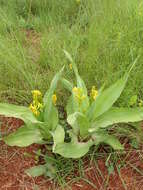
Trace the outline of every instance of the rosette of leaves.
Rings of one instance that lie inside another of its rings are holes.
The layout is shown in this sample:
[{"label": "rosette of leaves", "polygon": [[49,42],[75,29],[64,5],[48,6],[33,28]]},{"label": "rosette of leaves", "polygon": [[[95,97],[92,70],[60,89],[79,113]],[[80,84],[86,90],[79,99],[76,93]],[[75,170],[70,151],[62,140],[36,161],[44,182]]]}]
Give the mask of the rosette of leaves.
[{"label": "rosette of leaves", "polygon": [[[62,74],[64,68],[62,68],[54,77],[52,81],[48,90],[42,98],[42,109],[38,114],[37,110],[33,113],[28,107],[21,106],[10,104],[4,103],[0,103],[0,115],[4,115],[4,116],[17,118],[22,119],[24,123],[22,127],[18,128],[15,132],[11,133],[8,135],[3,137],[2,140],[7,144],[11,146],[25,147],[35,143],[39,144],[48,143],[52,138],[51,132],[55,130],[59,122],[57,106],[53,103],[52,99],[59,80]],[[36,115],[33,114],[36,113]]]},{"label": "rosette of leaves", "polygon": [[[78,158],[84,156],[88,152],[90,147],[94,145],[98,145],[102,143],[110,145],[113,149],[117,150],[121,150],[124,148],[116,136],[109,134],[109,129],[115,124],[120,123],[137,122],[143,120],[143,108],[135,108],[113,107],[113,105],[117,99],[118,99],[124,88],[130,73],[137,60],[137,58],[127,73],[121,78],[109,87],[105,89],[103,87],[99,90],[96,98],[92,102],[88,94],[86,86],[84,82],[79,75],[78,70],[70,54],[66,51],[64,51],[66,56],[72,65],[72,67],[76,77],[76,87],[70,82],[63,78],[62,82],[67,90],[68,89],[71,93],[71,95],[68,101],[66,109],[67,111],[67,121],[71,127],[68,131],[71,141],[69,142],[65,142],[65,132],[62,126],[58,126],[53,134],[54,143],[53,150],[54,153],[57,153],[67,158]],[[79,88],[81,90],[78,92]]]}]

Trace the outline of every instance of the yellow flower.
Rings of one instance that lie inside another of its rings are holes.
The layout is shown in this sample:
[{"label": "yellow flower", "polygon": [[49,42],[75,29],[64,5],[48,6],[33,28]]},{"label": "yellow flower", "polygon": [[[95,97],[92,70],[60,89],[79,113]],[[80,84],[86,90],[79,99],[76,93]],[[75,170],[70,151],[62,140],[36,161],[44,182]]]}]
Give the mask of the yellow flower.
[{"label": "yellow flower", "polygon": [[78,89],[79,88],[75,87],[71,90],[75,93],[79,92],[78,91]]},{"label": "yellow flower", "polygon": [[32,111],[34,115],[38,116],[40,113],[37,109],[37,107],[31,103],[29,107],[31,111]]},{"label": "yellow flower", "polygon": [[43,104],[39,102],[38,101],[37,107],[38,109],[42,109],[43,108]]},{"label": "yellow flower", "polygon": [[36,109],[36,106],[35,106],[31,103],[29,107],[30,108],[32,112]]},{"label": "yellow flower", "polygon": [[82,93],[82,89],[80,88],[74,87],[72,90],[76,97],[79,98],[81,97]]},{"label": "yellow flower", "polygon": [[95,86],[93,86],[90,93],[91,98],[93,98],[95,100],[98,94],[98,92],[99,91],[95,90]]},{"label": "yellow flower", "polygon": [[42,97],[42,93],[38,90],[33,90],[32,92],[33,98],[36,102],[37,101],[39,97],[40,99]]},{"label": "yellow flower", "polygon": [[79,103],[82,103],[80,102],[86,98],[86,97],[83,93],[83,92],[82,88],[80,88],[74,87],[72,90]]},{"label": "yellow flower", "polygon": [[[32,95],[33,95],[33,105],[36,107],[37,110],[40,109],[40,106],[42,108],[41,105],[40,105],[42,101],[42,93],[39,90],[34,90],[32,91]],[[36,114],[35,115],[37,115],[37,113],[35,112]],[[39,104],[40,103],[40,104]]]},{"label": "yellow flower", "polygon": [[57,99],[57,98],[56,94],[53,94],[52,97],[52,101],[54,105],[56,105]]},{"label": "yellow flower", "polygon": [[82,100],[83,100],[87,97],[84,95],[83,95],[79,98]]},{"label": "yellow flower", "polygon": [[32,93],[32,95],[38,96],[42,96],[42,93],[38,90],[33,90]]},{"label": "yellow flower", "polygon": [[32,111],[34,115],[39,116],[42,111],[43,107],[42,100],[42,93],[38,90],[33,90],[32,93],[33,97],[33,101],[30,105],[29,107],[31,111]]},{"label": "yellow flower", "polygon": [[72,64],[69,64],[69,67],[72,71]]},{"label": "yellow flower", "polygon": [[39,114],[41,113],[37,110],[34,112],[33,113],[37,116],[41,115]]}]

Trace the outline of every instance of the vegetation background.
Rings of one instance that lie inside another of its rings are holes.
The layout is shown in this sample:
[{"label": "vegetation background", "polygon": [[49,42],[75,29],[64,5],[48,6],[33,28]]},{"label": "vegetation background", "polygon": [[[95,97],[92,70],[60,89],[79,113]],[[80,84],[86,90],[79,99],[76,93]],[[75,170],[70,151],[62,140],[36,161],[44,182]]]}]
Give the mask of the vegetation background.
[{"label": "vegetation background", "polygon": [[[79,68],[80,74],[85,81],[89,89],[94,85],[98,88],[104,83],[109,85],[123,74],[131,63],[139,56],[138,63],[132,72],[125,90],[117,103],[121,106],[128,105],[129,100],[132,96],[137,94],[141,98],[143,98],[143,82],[142,78],[143,66],[143,11],[142,12],[143,2],[140,0],[90,0],[35,0],[0,0],[0,101],[9,101],[14,103],[27,105],[31,100],[31,89],[38,89],[45,92],[54,74],[65,64],[67,65],[65,75],[70,80],[73,76],[72,70],[69,69],[67,61],[62,50],[65,49],[71,53],[75,60]],[[58,91],[59,97],[59,103],[62,103],[64,97],[66,99],[66,93],[62,94],[60,87]]]},{"label": "vegetation background", "polygon": [[[130,98],[136,95],[143,100],[143,4],[143,0],[0,0],[0,102],[9,102],[24,105],[28,105],[32,100],[31,90],[38,89],[44,93],[48,88],[52,78],[56,72],[60,70],[63,65],[66,65],[64,74],[70,81],[74,76],[73,72],[69,67],[69,63],[65,57],[63,49],[67,50],[72,56],[77,64],[81,76],[87,85],[89,91],[94,84],[98,90],[104,83],[107,87],[121,77],[138,56],[138,62],[132,71],[125,89],[116,104],[119,106],[129,106]],[[104,189],[108,186],[110,174],[114,171],[114,165],[120,178],[116,178],[111,177],[114,182],[121,180],[121,186],[127,189],[126,185],[130,182],[131,188],[140,189],[142,186],[142,180],[143,172],[141,168],[143,159],[142,150],[137,150],[130,154],[130,150],[125,152],[126,155],[124,159],[120,154],[112,152],[107,146],[105,151],[101,148],[101,152],[92,151],[87,155],[90,162],[87,163],[88,170],[85,170],[87,160],[80,159],[75,162],[71,159],[67,159],[57,156],[56,162],[59,170],[54,189],[57,189],[57,180],[62,189],[66,187],[70,188],[69,183],[66,182],[68,176],[71,183],[82,180],[82,185],[86,188],[87,182],[93,189],[98,189],[95,184],[98,184],[100,178],[102,178]],[[7,184],[9,179],[13,180],[13,184],[17,179],[25,188],[25,183],[23,175],[24,157],[22,160],[20,155],[24,155],[25,150],[22,150],[24,153],[18,151],[14,148],[12,153],[2,143],[0,151],[1,167],[0,178],[4,185]],[[67,98],[67,91],[63,91],[62,86],[59,85],[57,92],[58,96],[58,104],[62,104]],[[120,127],[116,132],[116,136],[122,136],[126,130],[129,137],[133,134],[129,129]],[[132,146],[138,148],[135,136]],[[18,177],[10,178],[14,170]],[[104,173],[107,166],[108,174],[104,180]],[[32,183],[34,189],[37,189],[35,183],[33,178]],[[120,173],[121,166],[124,166],[124,172]],[[75,174],[75,170],[79,172],[79,178]],[[6,171],[5,166],[7,167],[7,172],[5,176],[3,171]],[[94,160],[96,168],[91,165]],[[13,165],[12,171],[8,166]],[[121,189],[119,183],[117,188]],[[7,125],[5,130],[9,129]],[[121,164],[118,164],[118,159]],[[107,158],[106,162],[103,161]],[[136,175],[137,172],[140,176]],[[86,176],[88,175],[90,180]],[[18,165],[22,168],[17,167]]]}]

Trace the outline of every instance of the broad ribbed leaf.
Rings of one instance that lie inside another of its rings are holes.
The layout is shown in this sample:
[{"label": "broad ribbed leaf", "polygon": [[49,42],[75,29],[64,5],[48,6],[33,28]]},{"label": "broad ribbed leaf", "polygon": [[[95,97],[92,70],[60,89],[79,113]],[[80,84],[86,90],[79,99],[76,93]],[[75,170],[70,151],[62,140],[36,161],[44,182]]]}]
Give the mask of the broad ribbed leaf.
[{"label": "broad ribbed leaf", "polygon": [[55,131],[52,133],[54,141],[54,145],[56,145],[64,142],[65,134],[64,130],[62,126],[58,125]]},{"label": "broad ribbed leaf", "polygon": [[69,115],[77,111],[78,109],[78,104],[77,103],[75,104],[73,100],[73,95],[71,95],[68,100],[66,108],[67,115]]},{"label": "broad ribbed leaf", "polygon": [[[69,133],[71,138],[71,142],[67,143],[64,142],[64,138],[63,138],[65,135],[65,133],[62,127],[61,126],[58,126],[53,135],[53,136],[54,141],[53,152],[59,154],[64,157],[67,158],[79,158],[85,155],[89,150],[90,146],[94,145],[93,144],[93,143],[94,142],[90,141],[83,143],[78,142],[78,140],[76,136],[71,132],[72,133]],[[60,127],[60,130],[59,128]]]},{"label": "broad ribbed leaf", "polygon": [[80,113],[81,112],[76,112],[74,113],[69,115],[67,119],[67,121],[72,128],[74,133],[75,133],[77,136],[80,130],[79,125],[79,124],[77,120],[77,118],[81,116],[82,117]]},{"label": "broad ribbed leaf", "polygon": [[13,105],[13,104],[0,103],[0,115],[5,115],[3,116],[18,118],[22,120],[26,123],[30,123],[28,122],[35,123],[39,123],[39,122],[30,110],[29,108],[22,106]]},{"label": "broad ribbed leaf", "polygon": [[125,85],[127,80],[127,73],[124,77],[119,80],[114,84],[108,88],[103,91],[97,98],[96,100],[91,106],[87,114],[88,118],[93,121],[98,117],[108,110],[119,97],[124,88]]},{"label": "broad ribbed leaf", "polygon": [[44,115],[44,121],[47,122],[48,125],[47,126],[48,128],[46,129],[50,130],[54,130],[56,127],[58,123],[58,111],[56,107],[54,106],[56,105],[51,105],[51,106],[49,109],[48,106],[45,110]]},{"label": "broad ribbed leaf", "polygon": [[124,76],[124,77],[120,79],[115,83],[108,88],[106,89],[100,94],[99,95],[93,104],[92,104],[87,113],[88,118],[93,121],[98,117],[111,108],[115,101],[118,99],[124,88],[130,73],[132,69],[136,63],[138,59],[137,57],[129,70]]},{"label": "broad ribbed leaf", "polygon": [[85,143],[78,143],[80,142],[72,143],[65,143],[59,144],[55,147],[54,152],[55,153],[59,154],[64,157],[67,158],[75,158],[75,159],[83,157],[89,150],[89,148],[93,145],[92,141],[89,141]]},{"label": "broad ribbed leaf", "polygon": [[64,87],[71,92],[72,92],[73,86],[73,84],[64,78],[62,78],[61,81]]},{"label": "broad ribbed leaf", "polygon": [[69,115],[67,119],[68,123],[72,126],[74,133],[78,135],[78,132],[80,132],[80,136],[83,137],[83,138],[88,136],[88,130],[90,126],[90,124],[86,116],[83,114],[79,112],[75,112],[74,114]]},{"label": "broad ribbed leaf", "polygon": [[111,108],[110,110],[106,112],[95,120],[95,121],[92,128],[88,130],[91,132],[98,130],[100,128],[104,128],[109,126],[110,125],[117,123],[122,123],[135,122],[142,121],[143,119],[143,108]]},{"label": "broad ribbed leaf", "polygon": [[34,143],[40,143],[41,145],[42,141],[42,137],[43,138],[39,129],[35,126],[24,126],[20,128],[15,132],[14,132],[3,138],[4,142],[8,145],[11,146],[26,147]]},{"label": "broad ribbed leaf", "polygon": [[48,122],[49,126],[52,126],[49,128],[54,129],[55,129],[56,126],[58,122],[58,112],[56,106],[55,108],[55,104],[54,106],[52,100],[52,95],[53,95],[55,90],[57,86],[57,84],[60,78],[63,71],[64,67],[63,67],[60,72],[58,72],[55,76],[52,81],[49,89],[46,93],[43,99],[45,108],[44,113],[44,121],[47,122]]},{"label": "broad ribbed leaf", "polygon": [[105,132],[97,132],[93,134],[92,137],[94,140],[94,144],[97,145],[104,143],[111,146],[113,149],[118,150],[123,150],[124,148],[116,137],[112,135],[109,135]]},{"label": "broad ribbed leaf", "polygon": [[57,86],[57,84],[61,76],[64,69],[64,67],[57,73],[56,74],[51,82],[50,87],[45,94],[43,99],[45,107],[47,104],[48,106],[51,101],[49,103],[49,96],[52,97],[52,94],[53,96],[55,90]]}]

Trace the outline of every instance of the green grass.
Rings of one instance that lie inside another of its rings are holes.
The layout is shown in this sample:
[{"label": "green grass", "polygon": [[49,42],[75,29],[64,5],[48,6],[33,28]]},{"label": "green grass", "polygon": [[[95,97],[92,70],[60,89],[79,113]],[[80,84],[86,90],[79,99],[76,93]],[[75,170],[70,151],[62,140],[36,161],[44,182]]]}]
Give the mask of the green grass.
[{"label": "green grass", "polygon": [[[74,0],[0,0],[0,102],[11,102],[19,104],[28,105],[31,100],[31,90],[35,89],[39,89],[44,93],[49,86],[51,80],[56,72],[65,64],[65,77],[71,80],[74,76],[68,66],[68,62],[64,55],[63,48],[70,52],[77,64],[81,75],[85,81],[89,91],[93,84],[99,89],[104,82],[108,86],[124,74],[130,64],[132,64],[137,57],[139,57],[138,61],[130,76],[126,87],[117,104],[121,106],[127,106],[131,97],[136,94],[143,99],[143,45],[143,12],[142,10],[143,4],[141,0],[82,0],[78,3]],[[90,184],[92,188],[96,189],[95,184],[86,180],[83,168],[84,164],[82,159],[78,160],[75,166],[75,162],[71,160],[60,159],[61,163],[59,171],[56,178],[55,189],[58,182],[62,188],[72,189],[69,184],[82,180]],[[98,166],[97,157],[105,158],[105,155],[95,151],[91,156],[91,160],[95,162],[97,175],[94,177],[101,178],[104,182],[104,189],[108,184],[109,178],[105,179]],[[67,97],[66,91],[61,91],[60,85],[57,91],[59,96],[58,100],[61,104]],[[118,128],[117,135],[125,133],[125,130]],[[118,172],[125,190],[126,187],[119,170]],[[141,171],[133,165],[129,163],[136,171],[142,175]],[[75,176],[75,167],[79,173],[79,177]],[[132,137],[132,133],[126,128],[128,135]],[[115,156],[110,160],[114,163]],[[67,176],[72,178],[67,182]]]},{"label": "green grass", "polygon": [[[123,75],[130,64],[139,56],[139,60],[131,74],[127,86],[118,102],[121,105],[127,105],[131,96],[138,94],[140,98],[143,98],[143,84],[142,80],[143,62],[143,30],[142,26],[143,18],[143,12],[141,12],[141,1],[135,0],[127,0],[126,2],[122,0],[115,1],[111,0],[107,3],[107,0],[83,0],[79,3],[74,0],[52,0],[54,1],[44,0],[40,3],[39,0],[7,0],[9,1],[0,0],[0,17],[1,21],[0,26],[0,101],[7,101],[16,102],[19,104],[28,104],[30,101],[30,94],[31,90],[37,88],[44,92],[46,91],[50,81],[56,71],[60,69],[62,65],[67,64],[65,71],[65,76],[70,79],[73,77],[72,71],[69,70],[67,61],[65,58],[62,50],[65,49],[71,53],[77,64],[81,75],[85,81],[89,90],[93,84],[99,88],[104,82],[107,86]],[[59,87],[58,94],[59,92],[60,102],[67,96],[62,94]],[[30,37],[27,37],[26,33],[30,33]]]}]

